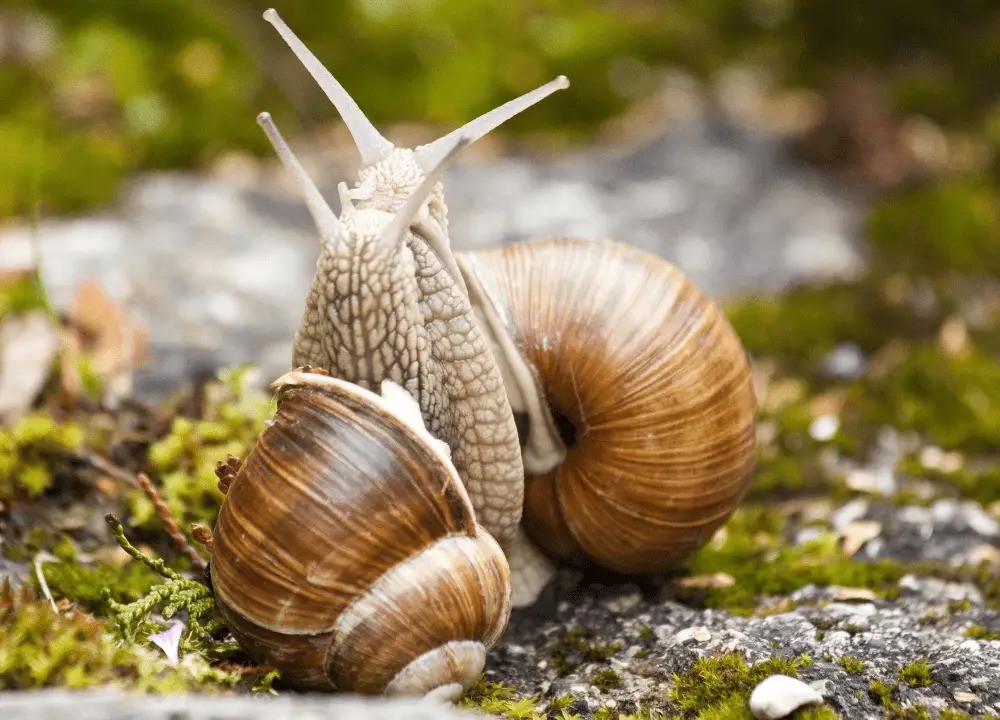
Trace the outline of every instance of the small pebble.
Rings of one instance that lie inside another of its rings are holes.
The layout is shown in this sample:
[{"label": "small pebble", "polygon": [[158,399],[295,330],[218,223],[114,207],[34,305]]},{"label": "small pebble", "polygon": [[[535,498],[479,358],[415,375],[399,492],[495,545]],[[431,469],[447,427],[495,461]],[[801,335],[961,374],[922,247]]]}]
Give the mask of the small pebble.
[{"label": "small pebble", "polygon": [[711,634],[705,626],[696,626],[681,630],[674,635],[674,640],[679,644],[683,644],[690,641],[701,642],[706,642],[711,639]]},{"label": "small pebble", "polygon": [[749,703],[750,711],[757,720],[778,720],[787,716],[796,710],[806,705],[823,703],[823,696],[804,682],[784,675],[774,675],[761,682],[752,692]]}]

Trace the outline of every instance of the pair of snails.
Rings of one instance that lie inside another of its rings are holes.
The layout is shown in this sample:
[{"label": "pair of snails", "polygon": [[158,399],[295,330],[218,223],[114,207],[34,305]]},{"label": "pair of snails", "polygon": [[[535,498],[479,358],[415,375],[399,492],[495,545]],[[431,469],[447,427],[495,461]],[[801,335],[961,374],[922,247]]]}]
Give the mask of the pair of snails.
[{"label": "pair of snails", "polygon": [[320,255],[293,350],[295,370],[276,381],[278,413],[244,463],[225,466],[227,494],[215,529],[210,575],[219,608],[237,639],[255,660],[277,666],[293,687],[455,698],[484,668],[486,651],[505,629],[512,606],[530,604],[553,573],[553,561],[594,563],[626,573],[655,572],[675,564],[708,540],[741,500],[753,468],[756,406],[744,349],[723,316],[682,273],[663,260],[614,242],[556,238],[467,253],[452,253],[440,176],[459,150],[568,82],[562,76],[425,146],[396,148],[377,131],[339,83],[271,9],[264,13],[336,106],[356,142],[363,166],[353,189],[340,182],[341,214],[334,215],[265,112],[257,119],[300,187],[320,234]]}]

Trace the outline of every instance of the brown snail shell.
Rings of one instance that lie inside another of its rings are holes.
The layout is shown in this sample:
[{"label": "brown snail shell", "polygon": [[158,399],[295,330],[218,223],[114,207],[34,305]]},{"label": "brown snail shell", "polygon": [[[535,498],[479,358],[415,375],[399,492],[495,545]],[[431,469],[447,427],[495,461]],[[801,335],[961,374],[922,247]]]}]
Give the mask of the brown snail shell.
[{"label": "brown snail shell", "polygon": [[[419,409],[394,404],[355,385],[322,374],[294,371],[277,380],[278,412],[230,483],[214,532],[211,577],[219,609],[238,642],[256,662],[277,666],[286,682],[300,689],[336,689],[362,693],[459,695],[482,672],[486,652],[506,627],[510,609],[510,569],[497,543],[476,522],[469,499],[442,445],[431,438],[419,422]],[[403,389],[389,386],[409,401]]]},{"label": "brown snail shell", "polygon": [[556,238],[459,255],[459,264],[473,293],[485,295],[518,350],[527,361],[568,447],[563,461],[550,471],[526,477],[523,523],[530,537],[554,558],[594,562],[617,571],[635,573],[661,570],[677,563],[706,542],[732,512],[746,491],[754,464],[756,403],[744,349],[725,318],[678,269],[660,258],[618,243]]}]

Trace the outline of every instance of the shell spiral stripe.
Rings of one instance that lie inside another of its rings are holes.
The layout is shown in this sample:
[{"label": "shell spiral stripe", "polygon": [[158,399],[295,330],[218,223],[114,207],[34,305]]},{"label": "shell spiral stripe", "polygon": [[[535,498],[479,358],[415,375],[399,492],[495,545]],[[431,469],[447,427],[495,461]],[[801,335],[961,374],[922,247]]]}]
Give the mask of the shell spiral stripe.
[{"label": "shell spiral stripe", "polygon": [[555,556],[585,558],[627,573],[667,568],[704,543],[726,519],[743,496],[754,465],[756,405],[748,365],[739,340],[721,313],[672,265],[652,255],[612,242],[553,239],[520,244],[479,253],[479,267],[487,267],[509,328],[525,358],[537,369],[549,406],[572,425],[574,438],[564,462],[551,473],[526,479],[525,527],[533,538]]},{"label": "shell spiral stripe", "polygon": [[[398,418],[365,401],[357,389],[337,394],[290,387],[280,392],[278,412],[272,426],[266,429],[230,487],[216,526],[211,575],[221,613],[252,658],[277,666],[287,681],[299,688],[343,688],[364,692],[381,692],[413,659],[452,643],[492,643],[506,625],[510,600],[509,573],[500,548],[478,525],[454,469]],[[406,692],[425,692],[433,687],[407,687]],[[469,668],[450,668],[462,678]]]}]

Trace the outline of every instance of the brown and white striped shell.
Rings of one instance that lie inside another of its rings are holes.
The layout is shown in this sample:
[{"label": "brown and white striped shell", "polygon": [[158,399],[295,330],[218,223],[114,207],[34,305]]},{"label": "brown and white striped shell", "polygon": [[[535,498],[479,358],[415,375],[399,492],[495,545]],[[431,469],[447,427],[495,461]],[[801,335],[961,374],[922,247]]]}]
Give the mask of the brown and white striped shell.
[{"label": "brown and white striped shell", "polygon": [[482,673],[486,652],[506,627],[510,611],[509,567],[496,541],[476,522],[469,499],[444,447],[422,428],[419,409],[403,389],[385,382],[382,397],[347,382],[316,373],[294,371],[277,380],[278,412],[230,483],[215,529],[210,576],[220,611],[237,640],[254,661],[278,667],[284,681],[298,688],[409,695],[428,693],[454,699]]},{"label": "brown and white striped shell", "polygon": [[[526,360],[551,417],[548,424],[565,444],[564,457],[548,463],[548,469],[526,476],[523,523],[532,539],[554,558],[593,562],[618,571],[632,573],[658,571],[675,564],[706,542],[732,512],[745,493],[754,465],[756,404],[746,357],[740,341],[720,311],[675,267],[659,258],[627,246],[605,241],[550,239],[457,255],[459,264],[485,325],[513,342],[513,350]],[[522,434],[522,445],[533,445],[532,434],[547,430],[535,423]]]}]

